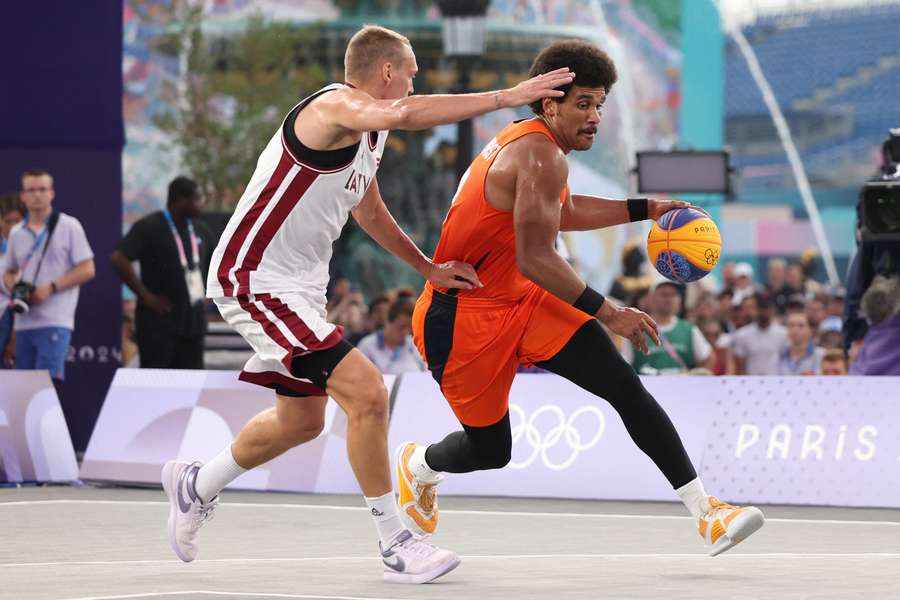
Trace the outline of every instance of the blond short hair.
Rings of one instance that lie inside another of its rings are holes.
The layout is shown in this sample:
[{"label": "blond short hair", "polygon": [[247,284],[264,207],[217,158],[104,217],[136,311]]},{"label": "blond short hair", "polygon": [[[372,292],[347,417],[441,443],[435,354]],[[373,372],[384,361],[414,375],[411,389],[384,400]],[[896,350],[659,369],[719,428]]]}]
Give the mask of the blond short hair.
[{"label": "blond short hair", "polygon": [[411,43],[406,37],[392,30],[376,25],[364,25],[350,40],[345,55],[345,80],[363,81],[368,78],[370,70],[375,66],[379,66],[387,62],[396,64],[401,60],[404,47],[411,49]]}]

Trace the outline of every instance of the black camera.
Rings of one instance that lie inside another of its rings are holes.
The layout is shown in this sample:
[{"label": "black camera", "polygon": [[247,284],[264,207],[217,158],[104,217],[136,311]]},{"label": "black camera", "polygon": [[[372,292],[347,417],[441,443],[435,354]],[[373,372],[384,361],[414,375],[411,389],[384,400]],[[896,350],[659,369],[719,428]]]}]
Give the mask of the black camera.
[{"label": "black camera", "polygon": [[12,286],[11,293],[12,308],[15,313],[20,314],[26,313],[30,310],[31,298],[32,294],[35,289],[35,285],[22,281]]},{"label": "black camera", "polygon": [[859,213],[863,241],[900,241],[900,128],[890,130],[889,137],[884,143],[882,149],[883,162],[880,176],[866,183],[860,192]]}]

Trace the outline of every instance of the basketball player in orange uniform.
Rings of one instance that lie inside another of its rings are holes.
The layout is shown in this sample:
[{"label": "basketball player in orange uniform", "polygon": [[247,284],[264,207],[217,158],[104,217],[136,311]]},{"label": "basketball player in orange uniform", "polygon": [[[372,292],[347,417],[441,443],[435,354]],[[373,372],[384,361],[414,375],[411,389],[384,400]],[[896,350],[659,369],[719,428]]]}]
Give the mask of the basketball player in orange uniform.
[{"label": "basketball player in orange uniform", "polygon": [[532,103],[535,118],[509,124],[477,156],[464,176],[443,227],[434,262],[457,260],[473,264],[483,287],[468,290],[439,288],[428,283],[418,301],[413,319],[414,341],[463,428],[430,446],[407,442],[397,449],[401,513],[410,528],[423,533],[434,532],[438,519],[436,488],[446,473],[460,473],[504,467],[510,460],[511,438],[507,396],[518,364],[534,364],[562,376],[609,402],[621,417],[633,441],[656,463],[699,524],[699,532],[717,556],[760,528],[765,518],[756,507],[734,507],[707,495],[671,421],[616,350],[600,323],[646,352],[645,333],[659,344],[656,323],[642,311],[616,306],[586,285],[553,248],[559,231],[591,230],[659,216],[671,209],[685,207],[685,203],[639,199],[624,201],[569,194],[566,153],[590,149],[594,141],[604,102],[618,76],[612,60],[596,46],[582,41],[571,40],[554,43],[539,54],[531,68],[531,77],[566,66],[576,74],[573,82],[561,88],[565,96]]}]

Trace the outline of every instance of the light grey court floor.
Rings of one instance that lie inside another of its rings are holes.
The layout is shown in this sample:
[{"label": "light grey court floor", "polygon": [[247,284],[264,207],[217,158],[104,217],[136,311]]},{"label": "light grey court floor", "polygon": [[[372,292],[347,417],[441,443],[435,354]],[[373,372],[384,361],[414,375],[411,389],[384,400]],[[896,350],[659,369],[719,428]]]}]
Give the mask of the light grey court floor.
[{"label": "light grey court floor", "polygon": [[162,491],[55,487],[0,490],[0,598],[7,600],[106,600],[139,598],[192,599],[242,598],[353,599],[426,599],[479,600],[535,598],[697,599],[900,599],[900,510],[866,510],[783,507],[764,507],[769,521],[755,536],[723,556],[707,558],[693,524],[676,504],[623,503],[484,498],[442,498],[441,527],[433,541],[458,551],[464,560],[458,569],[427,587],[382,584],[373,526],[359,498],[226,492],[214,520],[203,528],[200,558],[191,564],[180,563],[169,549],[164,531],[168,508]]}]

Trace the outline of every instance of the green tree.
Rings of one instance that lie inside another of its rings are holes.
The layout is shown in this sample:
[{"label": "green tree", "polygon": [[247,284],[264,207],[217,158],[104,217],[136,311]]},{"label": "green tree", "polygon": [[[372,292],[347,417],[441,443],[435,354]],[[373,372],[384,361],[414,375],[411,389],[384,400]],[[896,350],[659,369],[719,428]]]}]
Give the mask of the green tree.
[{"label": "green tree", "polygon": [[230,209],[237,201],[253,172],[259,154],[281,122],[286,111],[305,95],[325,84],[327,73],[316,58],[316,45],[320,38],[319,27],[267,22],[261,17],[252,18],[244,30],[234,35],[216,38],[203,34],[202,11],[194,8],[185,16],[180,31],[161,42],[170,46],[179,57],[186,58],[187,72],[183,85],[177,92],[176,109],[156,118],[157,126],[171,134],[175,149],[181,153],[183,167],[200,185],[210,210]]}]

